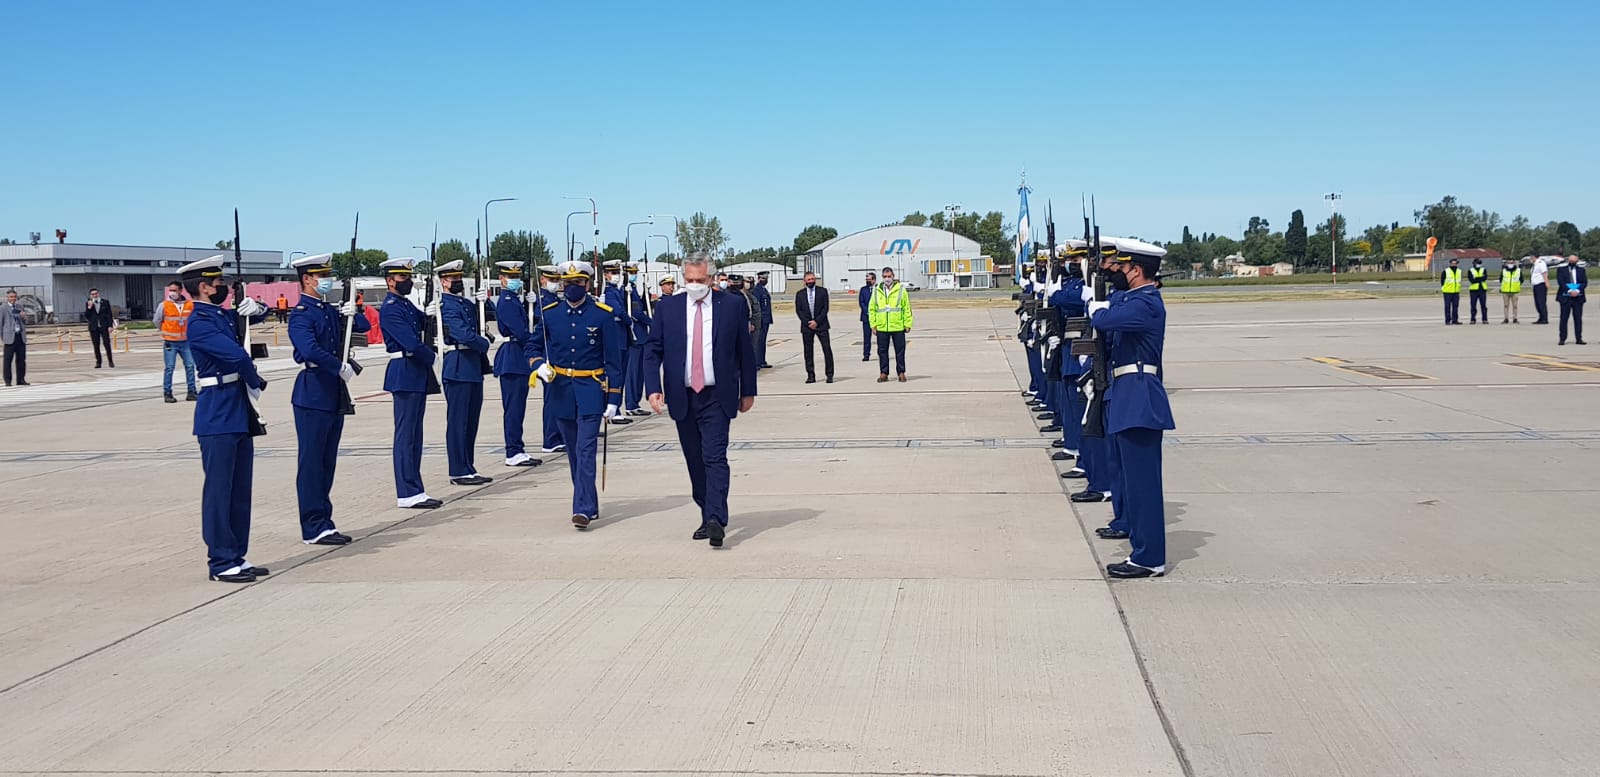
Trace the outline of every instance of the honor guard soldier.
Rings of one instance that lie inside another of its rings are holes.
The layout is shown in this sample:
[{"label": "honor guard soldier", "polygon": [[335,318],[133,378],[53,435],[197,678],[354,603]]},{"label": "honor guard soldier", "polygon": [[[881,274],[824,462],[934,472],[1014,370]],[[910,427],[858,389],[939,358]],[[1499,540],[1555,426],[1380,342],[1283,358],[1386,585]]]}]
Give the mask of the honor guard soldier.
[{"label": "honor guard soldier", "polygon": [[[628,365],[632,363],[635,354],[641,353],[635,334],[633,322],[629,321],[629,303],[636,295],[630,294],[626,286],[626,266],[621,260],[614,260],[604,264],[605,282],[603,295],[595,295],[613,311],[617,327],[623,336],[623,368],[621,386],[626,402]],[[617,425],[629,425],[633,421],[623,414],[611,422]],[[637,398],[634,403],[637,408]]]},{"label": "honor guard soldier", "polygon": [[772,297],[768,288],[769,272],[760,270],[756,275],[755,285],[749,290],[761,309],[761,318],[756,330],[753,334],[756,361],[760,369],[773,368],[766,358],[768,332],[774,321],[772,310]]},{"label": "honor guard soldier", "polygon": [[[1058,461],[1073,459],[1078,456],[1082,438],[1082,423],[1086,407],[1078,388],[1078,381],[1082,372],[1082,366],[1078,358],[1070,354],[1070,346],[1065,342],[1058,347],[1067,349],[1059,354],[1060,389],[1058,418],[1063,437],[1052,446],[1064,449],[1053,454],[1052,459]],[[1080,263],[1088,254],[1087,248],[1072,247],[1065,250],[1065,280],[1051,298],[1051,303],[1066,320],[1086,318],[1087,305],[1083,298],[1084,282]],[[1076,338],[1068,334],[1063,339],[1069,341]]]},{"label": "honor guard soldier", "polygon": [[1127,536],[1133,550],[1126,561],[1107,566],[1107,575],[1116,578],[1141,578],[1165,574],[1165,538],[1161,451],[1163,432],[1175,428],[1162,376],[1162,363],[1166,315],[1163,300],[1155,284],[1161,256],[1136,252],[1120,254],[1109,280],[1117,291],[1109,300],[1088,303],[1093,325],[1101,331],[1114,334],[1108,344],[1110,386],[1105,401],[1109,456],[1116,461],[1115,510],[1118,521],[1126,524],[1125,533],[1113,525],[1096,530],[1100,537],[1113,539]]},{"label": "honor guard soldier", "polygon": [[436,271],[446,293],[441,297],[439,315],[443,330],[444,357],[441,375],[447,407],[446,442],[450,479],[454,485],[474,486],[492,483],[492,478],[478,474],[474,464],[475,446],[483,401],[483,376],[493,371],[487,356],[490,341],[478,331],[477,305],[486,302],[487,289],[478,289],[476,302],[465,295],[462,259],[438,266]]},{"label": "honor guard soldier", "polygon": [[389,358],[383,388],[392,394],[395,429],[392,454],[398,506],[402,508],[429,509],[440,507],[443,503],[425,493],[420,471],[423,448],[423,422],[427,395],[438,392],[437,381],[432,370],[436,355],[424,334],[425,316],[407,297],[412,292],[414,260],[409,257],[387,260],[380,266],[386,278],[388,293],[379,311],[380,329]]},{"label": "honor guard soldier", "polygon": [[[542,311],[560,301],[562,289],[560,268],[554,265],[540,266],[541,284],[535,309],[535,321],[531,322],[534,333],[538,333],[538,318],[542,316]],[[561,440],[560,431],[554,412],[554,407],[549,401],[549,383],[542,390],[541,417],[542,426],[542,452],[549,453],[564,451],[565,447]]]},{"label": "honor guard soldier", "polygon": [[525,452],[524,427],[529,390],[529,377],[532,371],[528,364],[533,355],[530,346],[532,335],[528,313],[523,297],[525,293],[521,261],[496,262],[501,289],[495,304],[495,320],[503,341],[493,359],[493,373],[498,377],[503,413],[503,430],[505,446],[505,465],[509,467],[533,467],[542,464],[541,460],[530,456]]},{"label": "honor guard soldier", "polygon": [[266,317],[267,307],[248,298],[241,300],[236,311],[221,307],[230,291],[223,277],[225,257],[219,255],[185,265],[179,272],[184,287],[196,304],[189,321],[188,340],[195,359],[199,390],[192,429],[198,440],[204,477],[201,508],[203,538],[207,547],[210,580],[245,584],[270,573],[266,568],[250,565],[245,558],[249,544],[253,474],[254,436],[266,434],[257,409],[257,398],[268,383],[259,375],[250,356],[239,342],[238,317],[242,315],[255,324]]},{"label": "honor guard soldier", "polygon": [[300,284],[299,302],[289,311],[287,327],[294,359],[302,367],[296,378],[291,399],[297,438],[296,488],[302,539],[308,545],[346,545],[352,538],[337,531],[332,517],[333,507],[330,497],[344,424],[349,381],[354,377],[354,370],[343,356],[345,317],[351,317],[354,332],[364,333],[371,327],[352,299],[336,306],[326,300],[334,286],[331,267],[332,253],[305,257],[293,262]]},{"label": "honor guard soldier", "polygon": [[533,342],[534,354],[530,364],[537,380],[547,383],[546,402],[552,405],[567,454],[573,484],[572,523],[581,530],[600,516],[596,486],[596,454],[601,420],[614,418],[619,410],[622,388],[614,378],[623,374],[624,332],[616,325],[614,309],[589,295],[592,267],[584,261],[570,261],[562,263],[562,300],[544,307]]},{"label": "honor guard soldier", "polygon": [[643,344],[648,337],[651,323],[650,314],[646,308],[643,294],[637,289],[637,265],[627,265],[626,301],[631,305],[632,328],[625,365],[626,373],[624,383],[624,413],[633,416],[648,416],[652,413],[640,405],[644,393],[643,368]]}]

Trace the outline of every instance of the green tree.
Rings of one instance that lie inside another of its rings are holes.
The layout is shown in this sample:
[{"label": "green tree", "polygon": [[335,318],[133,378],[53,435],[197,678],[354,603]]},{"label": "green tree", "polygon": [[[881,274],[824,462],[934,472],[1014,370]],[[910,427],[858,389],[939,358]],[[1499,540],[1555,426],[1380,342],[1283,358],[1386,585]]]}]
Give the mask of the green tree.
[{"label": "green tree", "polygon": [[1562,221],[1556,226],[1555,233],[1563,254],[1579,253],[1582,246],[1582,239],[1579,230],[1572,222]]},{"label": "green tree", "polygon": [[1297,209],[1292,212],[1289,225],[1284,234],[1284,247],[1283,252],[1286,259],[1298,267],[1304,265],[1308,258],[1307,233],[1303,211]]},{"label": "green tree", "polygon": [[734,264],[749,262],[762,262],[783,263],[792,266],[793,257],[789,257],[790,262],[782,262],[780,258],[781,251],[774,246],[738,251],[730,261]]},{"label": "green tree", "polygon": [[605,262],[620,261],[626,262],[631,260],[627,247],[623,242],[613,241],[604,246],[602,256]]},{"label": "green tree", "polygon": [[1447,195],[1439,201],[1414,212],[1414,216],[1425,235],[1438,238],[1438,249],[1481,247],[1487,241],[1493,226],[1499,219],[1497,214],[1475,211],[1469,206],[1458,202],[1454,196]]},{"label": "green tree", "polygon": [[464,272],[470,274],[476,271],[476,263],[471,252],[463,241],[458,239],[450,239],[438,245],[435,251],[432,266],[440,266],[459,260],[463,262]]},{"label": "green tree", "polygon": [[1385,257],[1384,244],[1392,229],[1387,225],[1381,224],[1369,227],[1365,230],[1359,243],[1365,244],[1365,248],[1361,251],[1361,255],[1366,256],[1370,260],[1378,260]]},{"label": "green tree", "polygon": [[793,253],[802,254],[821,244],[838,236],[837,229],[816,224],[813,224],[802,230],[793,241]]},{"label": "green tree", "polygon": [[677,223],[677,243],[685,253],[696,251],[705,251],[713,255],[719,255],[728,240],[717,217],[708,217],[704,212],[697,212],[688,219]]},{"label": "green tree", "polygon": [[1286,237],[1280,232],[1258,231],[1246,236],[1241,247],[1241,252],[1247,264],[1259,266],[1274,264],[1285,259],[1284,246]]},{"label": "green tree", "polygon": [[490,245],[489,258],[491,263],[506,261],[517,261],[521,263],[525,279],[536,276],[538,266],[551,263],[553,256],[546,238],[540,233],[520,230],[503,232],[493,238]]},{"label": "green tree", "polygon": [[332,265],[334,274],[341,279],[356,277],[376,276],[381,274],[381,264],[389,259],[388,253],[380,249],[362,249],[358,248],[353,259],[349,251],[332,254]]},{"label": "green tree", "polygon": [[1581,234],[1581,244],[1587,248],[1582,249],[1587,252],[1587,257],[1591,262],[1597,258],[1600,258],[1600,227],[1594,227]]},{"label": "green tree", "polygon": [[906,226],[926,226],[929,220],[928,216],[919,211],[916,211],[904,217],[900,224]]},{"label": "green tree", "polygon": [[1252,216],[1249,220],[1245,233],[1245,237],[1258,234],[1266,234],[1270,232],[1270,224],[1267,220],[1257,216]]},{"label": "green tree", "polygon": [[219,250],[231,250],[233,247],[233,240],[231,239],[217,240],[214,247]]},{"label": "green tree", "polygon": [[14,245],[15,243],[9,238],[0,238],[0,245]]}]

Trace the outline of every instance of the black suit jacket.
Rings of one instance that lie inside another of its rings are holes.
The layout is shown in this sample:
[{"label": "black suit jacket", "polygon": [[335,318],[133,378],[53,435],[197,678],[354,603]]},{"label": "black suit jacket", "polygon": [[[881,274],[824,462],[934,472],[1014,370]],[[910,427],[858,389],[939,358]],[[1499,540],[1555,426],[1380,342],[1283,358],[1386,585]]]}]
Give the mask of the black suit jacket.
[{"label": "black suit jacket", "polygon": [[816,321],[817,326],[815,331],[824,331],[829,329],[828,315],[829,309],[829,298],[827,289],[819,285],[814,289],[816,298],[816,309],[812,310],[808,303],[808,290],[803,288],[797,293],[795,300],[795,310],[802,324],[802,331],[810,330],[806,325],[812,321]]},{"label": "black suit jacket", "polygon": [[[1558,301],[1563,302],[1575,301],[1579,304],[1584,304],[1586,300],[1587,275],[1585,267],[1571,266],[1563,264],[1557,269],[1557,288],[1556,292]],[[1578,284],[1579,294],[1575,299],[1568,296],[1568,284],[1573,283],[1573,276],[1576,272],[1576,283]]]},{"label": "black suit jacket", "polygon": [[93,307],[85,306],[85,318],[88,323],[88,327],[91,332],[111,329],[114,324],[114,316],[111,304],[102,296]]}]

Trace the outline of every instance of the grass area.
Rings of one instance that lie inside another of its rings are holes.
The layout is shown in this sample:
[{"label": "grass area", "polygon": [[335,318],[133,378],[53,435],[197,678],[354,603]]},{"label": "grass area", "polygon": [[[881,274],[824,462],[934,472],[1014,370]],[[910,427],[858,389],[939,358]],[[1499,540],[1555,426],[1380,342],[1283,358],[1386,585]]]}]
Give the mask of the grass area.
[{"label": "grass area", "polygon": [[156,325],[152,322],[148,321],[130,321],[121,324],[120,328],[132,331],[143,330],[151,330],[156,329]]},{"label": "grass area", "polygon": [[[1240,287],[1300,284],[1305,285],[1332,284],[1335,277],[1328,273],[1318,273],[1246,278],[1162,279],[1162,289],[1207,286],[1236,286]],[[1405,281],[1425,281],[1433,277],[1431,273],[1422,272],[1361,273],[1341,273],[1340,282],[1354,283]]]},{"label": "grass area", "polygon": [[1368,289],[1353,288],[1340,288],[1270,291],[1233,290],[1211,293],[1197,293],[1185,294],[1180,290],[1165,292],[1162,297],[1166,303],[1196,303],[1267,302],[1325,300],[1353,300],[1422,297],[1434,296],[1435,292],[1428,289]]}]

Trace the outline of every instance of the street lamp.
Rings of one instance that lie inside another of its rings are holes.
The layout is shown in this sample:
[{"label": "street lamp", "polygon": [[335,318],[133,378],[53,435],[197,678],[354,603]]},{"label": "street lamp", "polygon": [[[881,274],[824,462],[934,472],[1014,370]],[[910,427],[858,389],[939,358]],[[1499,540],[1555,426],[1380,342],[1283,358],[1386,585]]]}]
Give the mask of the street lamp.
[{"label": "street lamp", "polygon": [[573,260],[573,250],[572,252],[573,242],[570,224],[570,220],[572,216],[589,213],[589,211],[580,211],[582,210],[569,213],[566,218],[566,240],[568,261]]},{"label": "street lamp", "polygon": [[[599,259],[599,233],[597,221],[597,206],[593,198],[585,196],[563,196],[561,199],[586,200],[590,203],[591,207],[590,211],[592,220],[594,239],[594,249]],[[570,236],[570,217],[568,230]]]},{"label": "street lamp", "polygon": [[1332,260],[1331,266],[1332,284],[1337,285],[1337,230],[1336,215],[1337,201],[1342,197],[1337,193],[1331,193],[1324,196],[1330,203],[1330,231],[1331,253]]},{"label": "street lamp", "polygon": [[[484,228],[485,250],[483,261],[487,262],[490,258],[492,242],[492,234],[489,228],[488,212],[489,210],[488,206],[496,202],[513,201],[518,198],[513,197],[499,198],[488,200],[484,206]],[[480,284],[482,275],[480,271]]]},{"label": "street lamp", "polygon": [[[626,225],[625,230],[625,245],[627,253],[627,260],[632,262],[631,245],[631,227],[637,225],[654,225],[653,219],[641,222],[631,222]],[[645,255],[645,265],[648,266],[649,258],[647,246],[646,245]]]},{"label": "street lamp", "polygon": [[[669,238],[668,247],[668,253],[672,254],[673,239],[681,232],[680,220],[677,216],[670,214],[651,214],[646,217],[652,220],[659,218],[671,218],[674,223],[674,238]],[[681,250],[681,242],[679,247]]]},{"label": "street lamp", "polygon": [[646,246],[647,262],[649,257],[648,250],[648,238],[660,238],[666,241],[667,245],[669,258],[672,257],[672,239],[668,236],[663,234],[647,235],[645,238]]}]

